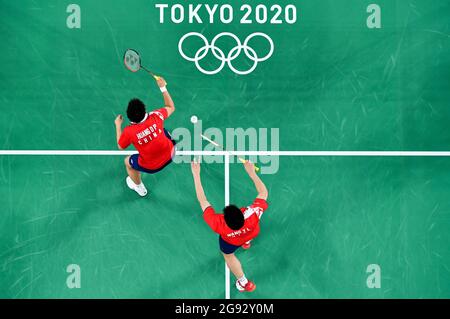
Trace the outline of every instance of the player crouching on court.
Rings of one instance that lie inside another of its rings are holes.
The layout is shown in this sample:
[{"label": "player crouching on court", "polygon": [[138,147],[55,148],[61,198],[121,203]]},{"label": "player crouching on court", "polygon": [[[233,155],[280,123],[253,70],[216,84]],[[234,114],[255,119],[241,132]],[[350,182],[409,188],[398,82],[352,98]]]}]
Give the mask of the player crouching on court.
[{"label": "player crouching on court", "polygon": [[115,120],[117,142],[119,149],[125,149],[132,143],[139,153],[125,157],[125,164],[128,175],[126,181],[129,188],[136,191],[141,196],[145,196],[148,192],[141,179],[140,172],[152,174],[161,170],[173,161],[172,159],[175,154],[175,143],[168,132],[164,127],[164,122],[175,110],[174,104],[166,88],[166,81],[159,76],[156,81],[160,89],[163,94],[165,107],[147,113],[144,103],[138,99],[133,99],[129,102],[127,110],[127,116],[130,121],[130,125],[124,128],[123,133],[121,127],[123,120],[122,115],[118,115]]},{"label": "player crouching on court", "polygon": [[200,172],[200,164],[194,160],[191,165],[197,197],[203,212],[204,219],[213,231],[219,234],[219,245],[228,266],[237,279],[236,284],[236,288],[241,292],[245,291],[250,292],[256,290],[256,285],[245,277],[241,264],[234,253],[239,247],[246,249],[250,248],[250,241],[257,236],[260,230],[259,224],[262,214],[268,207],[267,201],[268,191],[261,179],[256,175],[254,163],[244,162],[245,169],[252,180],[258,193],[257,197],[250,206],[240,209],[232,204],[224,208],[223,214],[216,214],[206,197],[201,183]]}]

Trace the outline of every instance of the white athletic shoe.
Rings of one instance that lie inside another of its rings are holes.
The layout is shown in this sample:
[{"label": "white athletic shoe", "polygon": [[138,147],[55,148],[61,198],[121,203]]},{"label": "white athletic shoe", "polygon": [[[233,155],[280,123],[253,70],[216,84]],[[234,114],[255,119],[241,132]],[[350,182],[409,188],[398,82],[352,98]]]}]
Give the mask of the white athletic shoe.
[{"label": "white athletic shoe", "polygon": [[146,196],[147,194],[147,190],[145,186],[141,181],[141,183],[140,185],[136,185],[129,176],[127,176],[126,181],[127,186],[131,189],[135,191],[142,197]]}]

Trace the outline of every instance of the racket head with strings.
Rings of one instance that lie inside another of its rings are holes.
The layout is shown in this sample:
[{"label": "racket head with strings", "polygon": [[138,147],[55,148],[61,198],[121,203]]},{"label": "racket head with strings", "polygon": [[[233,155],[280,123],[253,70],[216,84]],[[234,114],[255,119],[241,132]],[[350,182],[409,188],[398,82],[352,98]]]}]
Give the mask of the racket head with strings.
[{"label": "racket head with strings", "polygon": [[139,53],[135,50],[131,49],[127,49],[124,54],[124,63],[127,69],[134,73],[139,71],[141,69],[145,70],[148,73],[156,80],[160,78],[154,74],[143,66],[142,67],[141,60]]},{"label": "racket head with strings", "polygon": [[124,54],[124,63],[127,69],[134,73],[139,71],[141,68],[141,61],[139,53],[135,50],[131,49],[127,49]]}]

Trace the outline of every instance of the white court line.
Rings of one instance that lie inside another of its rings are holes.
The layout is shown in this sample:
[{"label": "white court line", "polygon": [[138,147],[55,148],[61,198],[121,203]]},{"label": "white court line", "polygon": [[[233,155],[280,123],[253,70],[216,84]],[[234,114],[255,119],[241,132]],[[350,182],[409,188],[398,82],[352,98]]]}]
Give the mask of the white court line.
[{"label": "white court line", "polygon": [[[378,157],[450,157],[450,151],[229,151],[177,151],[177,155],[181,156],[185,155],[198,156],[224,156],[228,155],[245,156],[329,156],[333,156]],[[89,156],[106,156],[129,155],[137,153],[137,151],[93,150],[0,150],[0,155],[54,155],[58,156],[66,155]]]},{"label": "white court line", "polygon": [[[228,155],[224,155],[225,163],[224,162],[225,169],[225,206],[228,206],[230,203],[230,189],[229,180],[230,182],[229,173],[230,160]],[[225,264],[225,299],[230,299],[230,271],[226,263]]]}]

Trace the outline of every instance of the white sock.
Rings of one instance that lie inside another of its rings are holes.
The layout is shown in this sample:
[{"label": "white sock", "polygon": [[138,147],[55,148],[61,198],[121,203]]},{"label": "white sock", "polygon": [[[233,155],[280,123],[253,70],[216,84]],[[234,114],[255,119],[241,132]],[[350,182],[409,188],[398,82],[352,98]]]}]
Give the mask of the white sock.
[{"label": "white sock", "polygon": [[241,285],[241,286],[245,287],[245,286],[248,282],[247,278],[246,278],[244,274],[242,277],[238,279],[238,280]]}]

